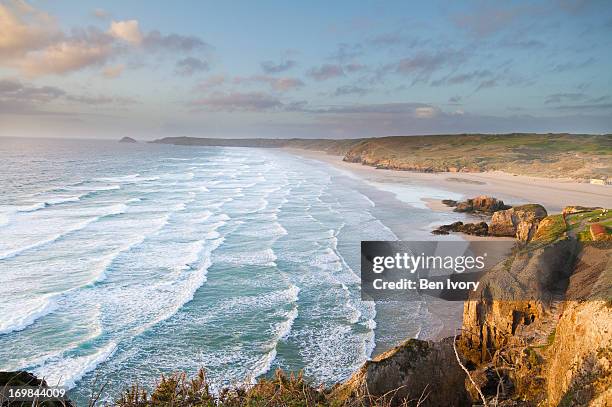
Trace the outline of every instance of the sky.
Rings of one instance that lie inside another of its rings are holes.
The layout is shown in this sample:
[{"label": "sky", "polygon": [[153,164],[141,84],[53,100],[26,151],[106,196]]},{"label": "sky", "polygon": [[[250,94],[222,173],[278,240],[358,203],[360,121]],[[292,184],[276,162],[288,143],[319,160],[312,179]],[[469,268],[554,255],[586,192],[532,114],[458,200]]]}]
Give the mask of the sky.
[{"label": "sky", "polygon": [[347,138],[426,134],[537,132],[612,133],[612,8],[607,0],[479,1],[221,1],[25,1],[0,0],[0,136],[32,137],[117,138],[125,136],[146,140],[168,136],[304,138]]}]

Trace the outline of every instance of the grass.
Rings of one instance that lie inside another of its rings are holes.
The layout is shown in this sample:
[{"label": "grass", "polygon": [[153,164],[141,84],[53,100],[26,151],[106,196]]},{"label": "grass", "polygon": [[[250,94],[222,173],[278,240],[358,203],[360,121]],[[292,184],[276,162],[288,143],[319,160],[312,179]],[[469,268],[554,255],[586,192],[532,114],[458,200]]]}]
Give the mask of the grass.
[{"label": "grass", "polygon": [[360,161],[368,165],[401,169],[429,171],[446,171],[450,169],[478,171],[500,170],[513,173],[554,177],[572,177],[586,179],[612,176],[609,160],[612,153],[612,139],[608,136],[597,136],[554,134],[548,135],[534,134],[482,135],[445,135],[433,136],[389,137],[361,140],[350,148],[347,153],[348,161]]},{"label": "grass", "polygon": [[552,215],[548,216],[542,220],[536,234],[533,239],[534,242],[550,243],[562,237],[566,231],[566,226],[562,214]]},{"label": "grass", "polygon": [[[260,379],[254,384],[249,386],[229,388],[224,389],[217,393],[211,391],[204,369],[200,369],[195,378],[188,378],[185,373],[177,373],[167,377],[163,376],[151,393],[137,385],[133,385],[122,394],[111,406],[118,407],[159,407],[163,406],[184,407],[316,407],[320,406],[345,407],[371,406],[376,407],[391,407],[391,400],[384,397],[376,398],[372,396],[365,396],[360,399],[339,400],[333,397],[332,389],[314,385],[303,377],[302,373],[288,375],[280,369],[276,371],[273,377]],[[418,403],[405,401],[402,406],[412,406]],[[97,403],[89,404],[93,407]]]}]

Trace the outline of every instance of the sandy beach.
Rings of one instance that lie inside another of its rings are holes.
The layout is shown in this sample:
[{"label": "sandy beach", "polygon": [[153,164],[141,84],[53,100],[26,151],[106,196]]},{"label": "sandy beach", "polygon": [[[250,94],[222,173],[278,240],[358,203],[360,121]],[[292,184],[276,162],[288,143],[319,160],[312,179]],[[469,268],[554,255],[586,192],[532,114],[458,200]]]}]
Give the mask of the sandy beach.
[{"label": "sandy beach", "polygon": [[[467,198],[482,195],[494,196],[512,205],[528,203],[541,203],[549,213],[560,213],[565,206],[572,205],[607,207],[612,207],[612,186],[596,185],[578,182],[568,179],[554,179],[517,175],[500,172],[474,173],[422,173],[381,169],[343,161],[342,156],[332,155],[317,151],[296,149],[285,149],[292,153],[331,164],[338,168],[352,172],[367,181],[385,183],[403,183],[433,187],[460,194]],[[449,210],[436,199],[426,199],[424,201],[430,209],[442,211]]]}]

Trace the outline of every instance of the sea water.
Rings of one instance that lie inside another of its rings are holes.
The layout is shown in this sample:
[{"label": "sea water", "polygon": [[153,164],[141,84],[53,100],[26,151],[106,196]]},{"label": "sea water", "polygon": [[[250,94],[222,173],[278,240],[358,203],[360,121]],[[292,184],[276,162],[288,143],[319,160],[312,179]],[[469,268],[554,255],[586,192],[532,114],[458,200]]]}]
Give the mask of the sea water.
[{"label": "sea water", "polygon": [[391,344],[433,325],[429,315],[418,303],[402,304],[402,330],[393,321],[393,314],[385,321],[376,313],[386,305],[361,301],[359,287],[360,240],[397,240],[391,222],[418,218],[423,225],[435,220],[428,210],[407,207],[384,216],[384,205],[375,203],[365,184],[325,164],[273,149],[196,147],[71,140],[26,140],[0,138],[0,370],[28,370],[52,383],[67,386],[73,399],[84,402],[91,392],[106,384],[104,398],[111,399],[133,382],[150,387],[161,374],[182,371],[193,373],[203,366],[214,388],[251,381],[278,368],[303,372],[314,381],[329,384],[345,379],[371,356],[379,339]]}]

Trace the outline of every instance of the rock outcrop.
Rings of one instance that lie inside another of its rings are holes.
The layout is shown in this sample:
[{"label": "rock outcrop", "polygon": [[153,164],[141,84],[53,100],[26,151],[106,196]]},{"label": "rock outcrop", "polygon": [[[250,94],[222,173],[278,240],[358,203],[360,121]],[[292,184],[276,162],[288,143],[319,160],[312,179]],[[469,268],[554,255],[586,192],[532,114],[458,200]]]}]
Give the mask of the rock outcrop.
[{"label": "rock outcrop", "polygon": [[[6,386],[29,386],[34,387],[47,388],[48,386],[47,382],[43,379],[37,378],[34,374],[24,371],[8,371],[4,372],[0,372],[0,388],[4,388]],[[74,407],[74,403],[68,399],[64,399],[62,400],[47,400],[38,404],[31,402],[20,402],[20,401],[9,403],[0,403],[1,406],[9,405],[20,406],[33,405],[37,405],[53,407]],[[4,400],[0,400],[0,402],[4,402]]]},{"label": "rock outcrop", "polygon": [[566,293],[566,300],[557,326],[554,332],[554,338],[547,354],[549,360],[544,371],[546,379],[549,405],[582,405],[605,406],[612,401],[612,254],[612,245],[608,244],[587,245],[582,250],[577,262]]},{"label": "rock outcrop", "polygon": [[424,341],[416,339],[411,339],[365,363],[348,381],[334,389],[332,395],[334,399],[343,402],[355,401],[355,405],[370,405],[375,399],[380,403],[382,398],[391,405],[401,405],[406,400],[411,400],[416,404],[416,400],[423,400],[420,406],[465,405],[469,399],[464,384],[466,375],[457,363],[452,344],[453,338],[448,338],[439,342]]},{"label": "rock outcrop", "polygon": [[475,213],[492,214],[497,211],[509,209],[512,206],[507,205],[501,200],[484,195],[482,195],[459,202],[450,200],[444,200],[443,203],[449,206],[453,206],[455,207],[454,211],[464,213]]},{"label": "rock outcrop", "polygon": [[489,228],[490,235],[497,236],[511,236],[515,237],[519,240],[525,242],[529,241],[532,237],[537,229],[539,222],[547,216],[546,208],[538,204],[528,204],[515,207],[505,210],[498,211],[493,214]]},{"label": "rock outcrop", "polygon": [[451,232],[459,232],[471,235],[482,236],[488,236],[488,226],[486,222],[472,223],[464,223],[459,221],[451,224],[446,225],[442,225],[436,229],[432,231],[432,234],[441,235],[447,235]]}]

